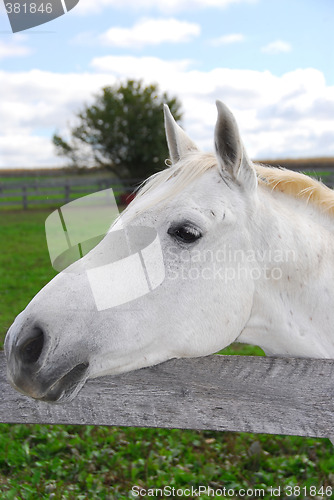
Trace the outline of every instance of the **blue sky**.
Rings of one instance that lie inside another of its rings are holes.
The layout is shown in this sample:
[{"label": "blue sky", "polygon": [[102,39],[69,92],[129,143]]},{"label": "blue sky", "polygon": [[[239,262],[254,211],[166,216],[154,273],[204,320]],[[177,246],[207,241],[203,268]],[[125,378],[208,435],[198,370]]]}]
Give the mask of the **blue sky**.
[{"label": "blue sky", "polygon": [[73,10],[49,23],[13,35],[2,3],[0,10],[0,167],[37,166],[51,166],[59,164],[50,139],[54,131],[66,134],[68,124],[74,123],[74,115],[84,103],[89,103],[102,86],[130,78],[142,78],[146,83],[157,82],[161,89],[179,97],[184,110],[183,127],[204,150],[212,150],[212,137],[216,114],[214,102],[218,98],[224,101],[236,115],[245,145],[251,157],[258,159],[334,155],[334,5],[332,0],[147,0],[81,0]]}]

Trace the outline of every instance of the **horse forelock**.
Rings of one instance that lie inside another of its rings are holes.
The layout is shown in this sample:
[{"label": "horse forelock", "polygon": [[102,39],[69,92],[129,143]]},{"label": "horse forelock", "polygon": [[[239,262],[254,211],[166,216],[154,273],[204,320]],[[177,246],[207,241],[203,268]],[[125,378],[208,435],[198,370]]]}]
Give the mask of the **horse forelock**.
[{"label": "horse forelock", "polygon": [[217,160],[214,154],[210,153],[190,152],[186,157],[165,169],[154,174],[144,181],[137,191],[136,196],[132,202],[122,214],[122,220],[132,219],[138,215],[158,204],[169,200],[174,197],[185,189],[194,181],[199,178],[210,169],[219,168]]}]

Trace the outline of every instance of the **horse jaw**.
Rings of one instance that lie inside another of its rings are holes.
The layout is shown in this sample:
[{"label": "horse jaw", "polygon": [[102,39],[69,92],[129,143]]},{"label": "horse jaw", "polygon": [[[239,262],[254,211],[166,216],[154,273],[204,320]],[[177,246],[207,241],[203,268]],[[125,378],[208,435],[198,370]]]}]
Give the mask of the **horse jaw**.
[{"label": "horse jaw", "polygon": [[324,227],[319,223],[323,217],[313,206],[306,207],[297,200],[281,193],[273,194],[265,188],[260,188],[258,199],[257,227],[253,234],[253,246],[256,255],[260,256],[259,265],[263,272],[265,279],[254,281],[256,286],[250,319],[236,341],[259,346],[269,355],[322,358],[334,358],[333,315],[334,291],[332,285],[334,278],[334,271],[330,263],[334,261],[334,242],[333,227]]}]

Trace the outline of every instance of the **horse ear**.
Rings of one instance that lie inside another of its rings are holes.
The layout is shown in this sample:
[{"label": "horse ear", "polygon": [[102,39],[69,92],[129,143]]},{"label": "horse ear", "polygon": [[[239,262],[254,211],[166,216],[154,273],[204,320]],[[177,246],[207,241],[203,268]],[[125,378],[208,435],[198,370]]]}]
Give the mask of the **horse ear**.
[{"label": "horse ear", "polygon": [[215,147],[218,160],[222,169],[228,172],[234,180],[248,189],[255,189],[257,185],[257,180],[256,173],[246,153],[242,144],[237,124],[233,115],[229,109],[220,101],[216,101],[218,112],[218,117],[215,129]]},{"label": "horse ear", "polygon": [[164,103],[164,116],[166,136],[169,150],[170,158],[173,164],[179,161],[191,151],[199,151],[195,144],[187,135],[183,130],[176,122],[173,117],[170,111],[168,106]]}]

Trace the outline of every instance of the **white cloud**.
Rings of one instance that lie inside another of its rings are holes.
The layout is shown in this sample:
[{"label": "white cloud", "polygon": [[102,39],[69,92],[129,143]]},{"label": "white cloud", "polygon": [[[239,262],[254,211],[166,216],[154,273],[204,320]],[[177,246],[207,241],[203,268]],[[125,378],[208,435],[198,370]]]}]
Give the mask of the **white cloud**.
[{"label": "white cloud", "polygon": [[285,41],[280,40],[276,40],[262,47],[261,51],[265,53],[272,54],[276,54],[290,52],[292,49],[291,44]]},{"label": "white cloud", "polygon": [[278,77],[269,72],[216,68],[210,71],[202,71],[195,68],[193,61],[186,60],[170,61],[149,57],[109,56],[94,59],[92,63],[96,73],[57,74],[38,70],[18,73],[0,72],[0,85],[2,96],[0,103],[0,157],[2,166],[36,166],[55,165],[60,161],[55,155],[50,138],[55,129],[64,134],[68,123],[73,123],[75,113],[86,103],[92,102],[93,96],[104,86],[114,84],[118,79],[141,78],[146,83],[158,82],[161,90],[179,97],[183,105],[184,115],[183,126],[202,149],[213,150],[213,131],[216,119],[215,99],[221,99],[230,107],[237,119],[246,148],[252,158],[298,157],[334,155],[334,135],[332,126],[334,113],[334,86],[328,86],[322,73],[314,69],[299,69]]},{"label": "white cloud", "polygon": [[167,72],[171,74],[184,72],[191,66],[192,62],[191,60],[172,60],[166,61],[156,57],[116,56],[103,56],[92,59],[91,65],[98,71],[105,72],[110,72],[119,77],[128,77],[141,79],[145,75],[145,80],[159,81],[163,73]]},{"label": "white cloud", "polygon": [[194,9],[214,7],[217,8],[225,8],[229,5],[243,3],[257,3],[259,0],[122,0],[121,2],[118,0],[80,0],[80,1],[73,11],[79,14],[89,14],[93,12],[99,12],[108,7],[112,7],[116,9],[126,9],[130,8],[140,12],[146,9],[151,9],[165,13],[168,13],[193,10]]},{"label": "white cloud", "polygon": [[0,85],[2,98],[0,102],[0,166],[36,166],[55,165],[59,163],[59,158],[55,156],[54,149],[51,143],[51,137],[56,129],[63,131],[68,121],[72,121],[75,113],[82,108],[83,104],[92,101],[93,95],[103,87],[114,83],[116,79],[109,74],[80,73],[76,74],[59,74],[38,70],[34,70],[26,72],[10,72],[0,71]]},{"label": "white cloud", "polygon": [[141,48],[147,45],[157,45],[165,42],[174,43],[187,42],[200,34],[201,29],[198,24],[192,23],[171,18],[167,19],[162,19],[142,18],[131,28],[112,27],[100,36],[100,40],[106,45],[118,47],[128,47]]},{"label": "white cloud", "polygon": [[[55,166],[63,164],[65,162],[60,162],[58,158],[54,158],[54,149],[49,138],[37,136],[32,136],[22,133],[17,133],[16,135],[2,136],[0,134],[0,149],[1,153],[0,157],[4,158],[0,163],[0,167],[15,167],[19,168],[30,167],[34,167]],[[50,158],[52,158],[52,162],[50,165]]]},{"label": "white cloud", "polygon": [[0,40],[0,60],[2,59],[16,57],[20,57],[28,55],[32,52],[30,48],[25,44],[26,39],[27,38],[23,35],[18,34],[13,37],[11,37],[9,41]]},{"label": "white cloud", "polygon": [[226,45],[242,42],[246,39],[245,38],[243,34],[239,33],[235,33],[233,34],[229,34],[210,40],[211,45],[215,46]]}]

